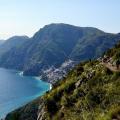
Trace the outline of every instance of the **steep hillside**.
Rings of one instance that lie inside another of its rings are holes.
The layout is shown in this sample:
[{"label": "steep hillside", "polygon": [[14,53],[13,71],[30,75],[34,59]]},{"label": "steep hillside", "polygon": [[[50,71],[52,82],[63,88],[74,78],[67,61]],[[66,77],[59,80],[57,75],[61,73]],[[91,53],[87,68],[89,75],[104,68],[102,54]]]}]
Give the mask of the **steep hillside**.
[{"label": "steep hillside", "polygon": [[119,120],[120,116],[120,76],[119,78],[120,73],[113,72],[99,63],[98,61],[91,61],[81,65],[83,64],[81,64],[67,76],[64,80],[59,83],[60,85],[56,87],[49,93],[44,96],[44,100],[45,100],[43,108],[45,112],[43,116],[38,119],[42,119],[55,120],[61,119],[62,120],[82,120],[80,119],[87,120],[98,120],[103,119],[107,120],[112,119],[117,119]]},{"label": "steep hillside", "polygon": [[[114,56],[118,55],[118,60],[120,57],[119,53],[120,45],[120,44],[114,48],[108,51],[104,57],[97,60],[90,61],[84,62],[76,66],[63,80],[58,82],[53,86],[52,90],[44,95],[40,100],[42,99],[42,103],[39,104],[38,108],[36,108],[38,112],[38,118],[30,119],[31,114],[29,111],[29,114],[24,120],[55,120],[119,120],[120,118],[120,71],[119,67],[117,72],[113,71],[109,69],[109,65],[107,68],[103,63],[110,64],[108,60],[112,58],[116,59]],[[22,120],[21,116],[26,114],[26,112],[20,112],[18,116],[18,110],[7,116],[6,120]],[[30,107],[34,108],[34,104]],[[115,65],[118,66],[120,65],[120,63]],[[25,110],[26,107],[21,108]]]}]

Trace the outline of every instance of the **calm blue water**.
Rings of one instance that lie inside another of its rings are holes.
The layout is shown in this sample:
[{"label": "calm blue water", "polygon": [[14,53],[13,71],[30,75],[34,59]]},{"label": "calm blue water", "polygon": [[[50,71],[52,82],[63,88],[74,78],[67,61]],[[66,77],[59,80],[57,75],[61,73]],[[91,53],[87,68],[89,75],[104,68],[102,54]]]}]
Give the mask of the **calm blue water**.
[{"label": "calm blue water", "polygon": [[33,77],[20,76],[17,71],[9,70],[1,68],[0,69],[0,118],[4,117],[8,112],[10,112],[15,109],[22,106],[23,105],[29,102],[39,96],[43,94],[48,90],[50,89],[50,84],[44,82],[40,80],[38,80]]}]

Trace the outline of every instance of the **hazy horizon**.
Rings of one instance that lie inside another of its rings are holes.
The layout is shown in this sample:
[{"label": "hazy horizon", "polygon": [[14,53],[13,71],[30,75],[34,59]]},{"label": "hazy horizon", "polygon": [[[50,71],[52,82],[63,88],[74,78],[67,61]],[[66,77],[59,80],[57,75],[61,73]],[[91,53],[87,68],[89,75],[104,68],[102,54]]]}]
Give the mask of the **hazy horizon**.
[{"label": "hazy horizon", "polygon": [[64,23],[82,27],[95,27],[109,33],[119,33],[120,31],[120,22],[119,24],[120,17],[119,13],[120,5],[120,1],[116,0],[112,1],[113,0],[100,0],[102,1],[94,0],[75,0],[77,1],[71,0],[72,1],[64,0],[59,1],[53,0],[54,1],[43,0],[45,1],[39,0],[25,0],[27,1],[21,0],[22,1],[14,0],[10,1],[4,0],[0,0],[0,19],[1,17],[0,24],[0,39],[7,39],[15,35],[26,35],[30,37],[41,28],[45,25],[53,23]]}]

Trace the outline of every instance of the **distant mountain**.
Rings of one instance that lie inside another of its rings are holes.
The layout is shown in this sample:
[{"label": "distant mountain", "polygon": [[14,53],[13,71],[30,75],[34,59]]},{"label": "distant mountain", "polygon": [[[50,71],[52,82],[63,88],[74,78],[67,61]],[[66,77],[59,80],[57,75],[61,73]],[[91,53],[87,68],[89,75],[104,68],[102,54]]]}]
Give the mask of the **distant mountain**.
[{"label": "distant mountain", "polygon": [[100,56],[104,52],[108,49],[114,46],[120,39],[120,34],[114,34],[106,33],[96,28],[88,27],[78,27],[66,24],[50,24],[41,29],[28,41],[18,47],[14,47],[1,56],[0,62],[0,66],[3,67],[15,69],[22,70],[24,71],[24,75],[40,75],[45,71],[49,69],[54,66],[54,68],[61,68],[61,65],[65,62],[70,60],[71,61],[78,62],[90,59],[94,59]]},{"label": "distant mountain", "polygon": [[120,44],[119,44],[114,47],[114,48],[109,50],[103,57],[98,59],[99,60],[92,60],[81,63],[74,68],[63,80],[59,81],[53,86],[52,90],[48,92],[40,98],[23,107],[8,114],[5,120],[120,120]]},{"label": "distant mountain", "polygon": [[4,40],[0,40],[0,45],[2,45],[5,41]]},{"label": "distant mountain", "polygon": [[[6,40],[5,39],[3,43],[2,41],[2,44],[0,44],[0,55],[1,55],[7,52],[13,48],[16,48],[22,45],[24,45],[22,44],[28,41],[26,40],[30,39],[26,36],[16,36],[12,37]],[[1,42],[0,41],[0,43],[1,43]]]}]

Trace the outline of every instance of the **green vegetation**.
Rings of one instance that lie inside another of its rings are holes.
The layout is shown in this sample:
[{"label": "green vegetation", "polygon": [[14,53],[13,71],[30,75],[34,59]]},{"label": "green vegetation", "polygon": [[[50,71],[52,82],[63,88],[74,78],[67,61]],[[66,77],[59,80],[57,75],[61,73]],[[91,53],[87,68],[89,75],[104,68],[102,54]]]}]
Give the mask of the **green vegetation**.
[{"label": "green vegetation", "polygon": [[97,61],[90,61],[86,62],[79,65],[71,72],[69,74],[66,79],[60,82],[58,86],[52,89],[52,91],[44,96],[44,98],[45,102],[44,102],[46,114],[44,115],[46,119],[51,120],[59,120],[57,119],[66,120],[104,120],[119,119],[120,115],[120,76],[119,78],[120,73],[116,73],[111,71],[103,66]]},{"label": "green vegetation", "polygon": [[112,58],[112,59],[115,63],[117,66],[117,68],[120,64],[120,43],[118,44],[116,44],[114,48],[111,49],[106,52],[106,55]]}]

